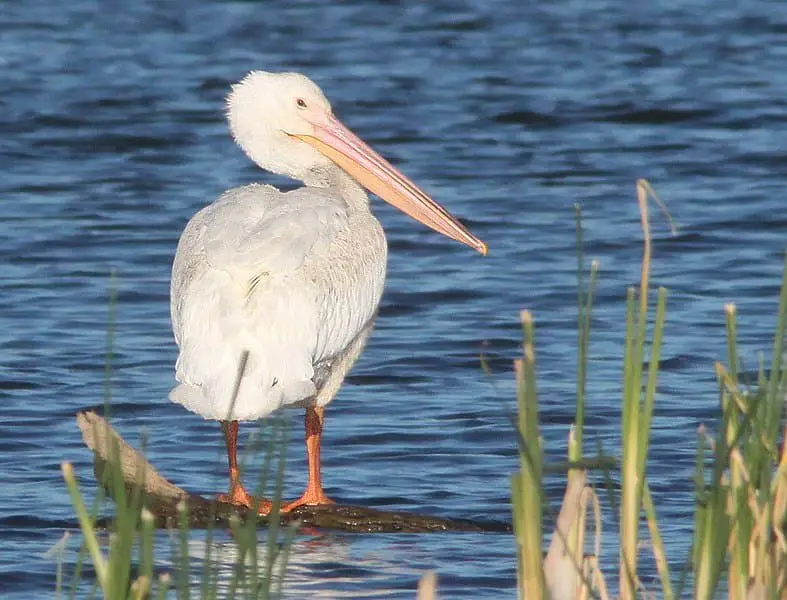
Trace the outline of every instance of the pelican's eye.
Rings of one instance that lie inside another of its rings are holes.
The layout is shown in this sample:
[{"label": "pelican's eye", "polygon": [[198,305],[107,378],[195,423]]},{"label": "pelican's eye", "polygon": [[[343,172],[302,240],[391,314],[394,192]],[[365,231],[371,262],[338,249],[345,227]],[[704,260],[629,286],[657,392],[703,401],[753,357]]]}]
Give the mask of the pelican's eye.
[{"label": "pelican's eye", "polygon": [[302,98],[297,98],[296,101],[298,108],[303,109],[307,108],[307,105],[306,101]]}]

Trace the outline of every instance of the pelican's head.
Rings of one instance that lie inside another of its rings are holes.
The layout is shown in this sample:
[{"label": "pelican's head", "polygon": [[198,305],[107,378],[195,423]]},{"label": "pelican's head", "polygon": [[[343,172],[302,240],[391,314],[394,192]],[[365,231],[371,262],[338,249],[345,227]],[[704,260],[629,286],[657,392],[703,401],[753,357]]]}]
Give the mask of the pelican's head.
[{"label": "pelican's head", "polygon": [[486,254],[486,244],[472,234],[442,207],[348,129],[333,114],[330,104],[318,86],[299,73],[273,73],[254,71],[233,87],[228,97],[228,118],[231,131],[236,141],[256,164],[267,170],[301,180],[312,170],[337,165],[368,190],[434,230]]},{"label": "pelican's head", "polygon": [[227,100],[229,126],[235,140],[255,163],[266,170],[303,181],[308,169],[328,165],[332,162],[296,136],[313,136],[315,124],[325,125],[332,114],[331,106],[318,86],[306,77],[298,73],[271,73],[253,70],[242,80],[233,86]]}]

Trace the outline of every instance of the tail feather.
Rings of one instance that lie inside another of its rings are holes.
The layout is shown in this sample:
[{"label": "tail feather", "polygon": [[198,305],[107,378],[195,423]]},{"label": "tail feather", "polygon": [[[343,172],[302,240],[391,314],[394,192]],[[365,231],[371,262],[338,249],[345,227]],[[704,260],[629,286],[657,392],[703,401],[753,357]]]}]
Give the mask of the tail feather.
[{"label": "tail feather", "polygon": [[298,404],[316,394],[315,385],[310,381],[299,382],[275,393],[264,393],[245,377],[234,401],[231,397],[219,398],[207,392],[202,386],[182,382],[169,392],[169,399],[208,420],[237,420],[244,421],[257,420],[265,417],[284,405]]}]

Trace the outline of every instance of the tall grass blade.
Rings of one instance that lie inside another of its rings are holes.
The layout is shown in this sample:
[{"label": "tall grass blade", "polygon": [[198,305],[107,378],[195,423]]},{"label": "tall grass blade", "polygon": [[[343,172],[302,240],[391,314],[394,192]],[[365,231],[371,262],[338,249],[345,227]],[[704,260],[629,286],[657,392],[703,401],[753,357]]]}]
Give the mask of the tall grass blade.
[{"label": "tall grass blade", "polygon": [[[266,559],[263,577],[264,593],[263,597],[267,598],[272,588],[273,578],[273,572],[278,553],[278,542],[280,527],[280,508],[283,489],[283,476],[286,458],[285,452],[283,450],[278,455],[277,475],[272,502],[272,506],[269,519],[268,533],[266,547]],[[282,450],[286,442],[286,429],[280,426],[280,433],[278,447]]]},{"label": "tall grass blade", "polygon": [[103,590],[107,582],[107,565],[106,560],[101,551],[98,542],[92,520],[85,507],[77,485],[72,465],[66,461],[61,464],[61,469],[77,516],[87,549],[90,554],[96,574],[96,580]]},{"label": "tall grass blade", "polygon": [[146,509],[142,509],[140,518],[141,528],[140,559],[140,563],[139,574],[149,582],[153,582],[154,544],[154,516]]},{"label": "tall grass blade", "polygon": [[642,496],[645,478],[647,454],[649,447],[649,438],[654,409],[655,397],[660,365],[660,352],[665,323],[666,305],[666,291],[663,287],[658,290],[656,315],[654,324],[645,395],[640,417],[638,437],[638,449],[637,472],[640,479],[637,488],[638,496]]},{"label": "tall grass blade", "polygon": [[179,541],[177,577],[177,596],[179,600],[189,600],[190,596],[189,574],[190,570],[190,565],[189,540],[188,536],[189,532],[188,507],[185,501],[180,501],[177,506],[178,516],[178,539]]},{"label": "tall grass blade", "polygon": [[655,560],[660,580],[661,587],[664,600],[672,600],[675,598],[672,587],[668,561],[667,560],[665,548],[658,523],[655,507],[648,484],[646,481],[643,490],[643,503],[644,507]]},{"label": "tall grass blade", "polygon": [[158,600],[166,600],[169,588],[171,581],[171,576],[167,573],[163,573],[165,574],[160,575],[158,582]]},{"label": "tall grass blade", "polygon": [[783,350],[784,341],[787,330],[787,255],[785,257],[780,295],[776,331],[774,338],[771,362],[771,368],[767,389],[768,403],[767,430],[768,436],[767,440],[771,449],[775,449],[776,440],[779,430],[780,417],[784,415],[785,396],[783,387],[780,393],[781,372],[784,359]]},{"label": "tall grass blade", "polygon": [[520,590],[525,598],[545,598],[546,590],[542,565],[542,454],[539,430],[535,373],[535,356],[533,344],[534,339],[532,315],[527,311],[522,311],[521,315],[524,343],[523,357],[515,361],[519,418],[518,424],[520,443],[520,472],[513,482],[515,501],[515,510],[514,519],[517,523],[517,536],[521,567]]}]

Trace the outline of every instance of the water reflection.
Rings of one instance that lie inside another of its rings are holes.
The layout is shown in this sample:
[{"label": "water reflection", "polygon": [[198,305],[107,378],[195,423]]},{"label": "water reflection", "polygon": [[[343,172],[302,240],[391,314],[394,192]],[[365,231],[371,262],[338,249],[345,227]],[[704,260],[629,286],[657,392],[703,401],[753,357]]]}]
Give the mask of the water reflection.
[{"label": "water reflection", "polygon": [[[369,597],[370,588],[381,597],[391,597],[404,589],[415,589],[414,584],[421,576],[424,570],[411,566],[402,557],[402,549],[396,542],[381,548],[374,543],[365,547],[356,537],[331,534],[318,534],[311,536],[299,535],[294,539],[289,551],[284,579],[280,579],[282,563],[280,550],[272,570],[274,577],[274,589],[281,583],[286,598],[338,598]],[[221,595],[229,592],[239,555],[237,545],[230,539],[221,534],[222,539],[214,540],[211,547],[210,566],[216,569],[218,589]],[[188,547],[192,558],[191,581],[194,590],[198,588],[208,552],[206,535],[194,532],[190,537]],[[257,551],[259,564],[264,565],[268,554],[266,532],[261,531]],[[246,555],[245,566],[250,566],[251,558]]]}]

